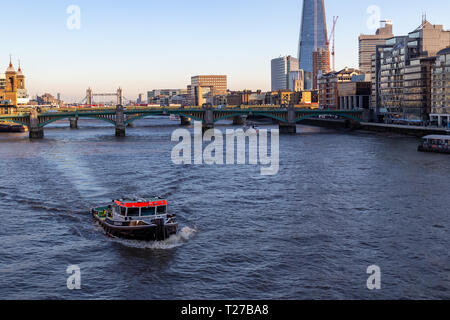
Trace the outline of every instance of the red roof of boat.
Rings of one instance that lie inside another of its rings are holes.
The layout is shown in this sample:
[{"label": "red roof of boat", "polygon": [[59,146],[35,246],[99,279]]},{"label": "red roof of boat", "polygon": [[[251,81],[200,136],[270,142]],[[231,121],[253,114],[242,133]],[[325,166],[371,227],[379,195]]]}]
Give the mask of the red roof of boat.
[{"label": "red roof of boat", "polygon": [[122,207],[131,208],[138,208],[149,207],[166,206],[168,201],[164,200],[148,202],[122,202],[118,200],[115,200],[114,203]]}]

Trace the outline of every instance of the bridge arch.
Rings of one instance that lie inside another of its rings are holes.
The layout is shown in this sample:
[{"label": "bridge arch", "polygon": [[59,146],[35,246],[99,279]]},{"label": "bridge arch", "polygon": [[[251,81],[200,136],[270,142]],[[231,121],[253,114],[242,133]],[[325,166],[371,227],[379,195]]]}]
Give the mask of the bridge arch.
[{"label": "bridge arch", "polygon": [[92,119],[101,120],[109,123],[115,126],[115,122],[112,120],[105,118],[97,116],[83,115],[77,114],[79,115],[70,115],[53,118],[39,124],[39,127],[44,127],[54,122],[66,119],[75,118],[75,117],[80,119],[81,118],[88,118]]},{"label": "bridge arch", "polygon": [[150,116],[165,116],[171,114],[177,115],[203,122],[204,120],[196,116],[187,114],[180,112],[167,112],[167,114],[166,114],[162,112],[160,113],[143,114],[129,119],[128,118],[125,122],[125,125],[127,125],[134,122],[135,121],[141,119],[143,119]]}]

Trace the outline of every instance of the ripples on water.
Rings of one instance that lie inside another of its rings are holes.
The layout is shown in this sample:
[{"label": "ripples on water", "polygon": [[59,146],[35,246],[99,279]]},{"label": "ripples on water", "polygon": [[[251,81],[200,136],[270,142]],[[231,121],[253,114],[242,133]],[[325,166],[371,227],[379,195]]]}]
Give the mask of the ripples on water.
[{"label": "ripples on water", "polygon": [[[64,121],[45,129],[45,140],[29,142],[25,134],[0,134],[0,196],[2,200],[0,232],[0,294],[11,299],[79,299],[245,299],[368,298],[450,298],[449,213],[450,162],[448,155],[416,153],[418,140],[407,137],[342,132],[299,125],[299,135],[280,137],[280,173],[276,176],[261,176],[259,166],[174,166],[170,159],[171,148],[170,135],[179,126],[165,119],[138,121],[136,128],[128,128],[126,139],[114,138],[114,129],[96,121],[82,121],[80,130],[70,130]],[[168,198],[171,211],[177,213],[182,228],[180,234],[161,243],[145,243],[108,238],[89,215],[89,208],[125,195],[162,195]],[[366,268],[374,263],[382,268],[382,291],[372,293],[366,289]],[[66,288],[66,267],[73,264],[80,265],[82,272],[82,290],[74,292]]]}]

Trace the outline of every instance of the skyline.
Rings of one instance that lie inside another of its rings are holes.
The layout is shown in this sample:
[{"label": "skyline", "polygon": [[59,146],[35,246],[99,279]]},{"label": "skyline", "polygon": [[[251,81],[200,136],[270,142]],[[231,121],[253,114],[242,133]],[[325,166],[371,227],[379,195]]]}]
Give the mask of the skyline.
[{"label": "skyline", "polygon": [[[9,54],[13,54],[13,63],[16,70],[20,58],[30,96],[47,92],[52,94],[61,93],[63,99],[69,102],[80,101],[89,86],[97,92],[114,91],[120,86],[128,99],[135,99],[138,93],[145,93],[150,89],[171,88],[185,88],[192,76],[200,74],[227,74],[230,90],[249,89],[270,90],[270,59],[285,55],[297,56],[302,4],[300,0],[274,1],[270,0],[239,2],[232,0],[225,3],[199,0],[189,4],[176,0],[165,2],[138,2],[128,7],[124,1],[112,5],[105,1],[89,2],[85,1],[53,3],[46,1],[35,3],[30,1],[4,4],[5,12],[19,12],[16,16],[8,14],[4,20],[5,25],[15,26],[4,35],[4,45],[0,50],[0,67],[6,70],[9,62]],[[408,7],[404,8],[404,1],[394,3],[384,0],[376,1],[347,1],[343,4],[327,0],[325,4],[328,26],[333,25],[330,21],[335,15],[340,16],[336,31],[336,68],[358,67],[358,34],[373,34],[376,29],[368,29],[367,22],[370,17],[366,10],[372,5],[378,5],[381,10],[380,18],[394,20],[394,35],[404,35],[419,26],[424,11],[432,24],[444,24],[444,29],[450,29],[445,8],[450,9],[450,5],[437,0],[428,0],[426,10],[421,2],[414,0],[408,2]],[[81,30],[69,30],[65,24],[69,16],[66,11],[70,4],[78,5],[81,10]]]}]

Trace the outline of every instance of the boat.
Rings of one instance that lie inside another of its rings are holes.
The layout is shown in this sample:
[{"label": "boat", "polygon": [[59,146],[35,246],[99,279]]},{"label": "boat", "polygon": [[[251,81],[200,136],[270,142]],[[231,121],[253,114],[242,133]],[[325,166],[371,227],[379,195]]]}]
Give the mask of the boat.
[{"label": "boat", "polygon": [[25,126],[19,124],[7,122],[0,122],[0,132],[26,132],[27,130]]},{"label": "boat", "polygon": [[179,121],[181,120],[180,116],[175,114],[171,114],[169,119],[172,121]]},{"label": "boat", "polygon": [[154,197],[152,198],[142,198],[113,200],[111,205],[94,208],[91,211],[94,218],[104,230],[108,236],[115,238],[121,238],[133,240],[152,241],[163,241],[178,232],[178,225],[175,214],[169,214],[167,210],[167,200],[160,197]]},{"label": "boat", "polygon": [[439,153],[450,154],[450,135],[429,135],[422,138],[423,140],[421,144],[419,145],[418,150],[420,152],[430,152]]}]

